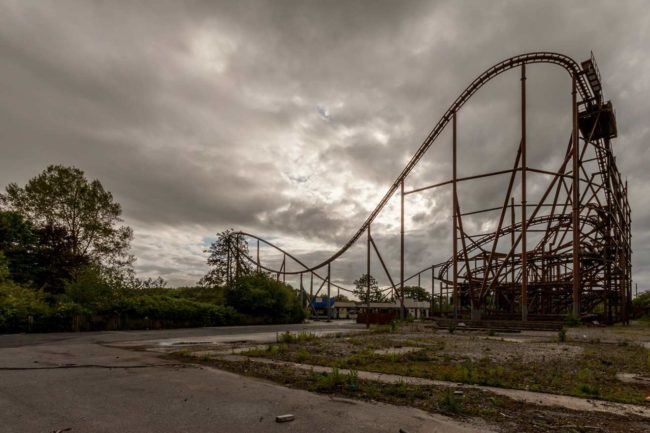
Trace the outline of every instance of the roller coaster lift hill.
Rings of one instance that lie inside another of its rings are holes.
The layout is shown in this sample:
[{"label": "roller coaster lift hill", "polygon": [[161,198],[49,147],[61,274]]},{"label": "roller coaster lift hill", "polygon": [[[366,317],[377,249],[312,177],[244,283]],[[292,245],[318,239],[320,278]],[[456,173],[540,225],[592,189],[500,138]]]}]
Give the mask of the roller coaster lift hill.
[{"label": "roller coaster lift hill", "polygon": [[[391,291],[404,310],[404,287],[411,281],[430,280],[432,314],[466,320],[518,320],[522,321],[563,320],[567,317],[596,319],[603,323],[628,322],[631,308],[631,217],[627,182],[622,180],[612,149],[612,140],[617,137],[616,117],[611,101],[604,100],[600,74],[594,56],[579,64],[565,55],[549,52],[534,52],[516,56],[495,64],[480,75],[460,94],[434,127],[375,208],[348,242],[322,263],[310,267],[293,255],[258,236],[244,232],[235,232],[230,235],[257,241],[257,256],[253,257],[239,247],[239,242],[229,242],[233,259],[250,261],[258,270],[271,273],[284,281],[287,275],[300,277],[301,293],[312,296],[324,291],[330,296],[332,287],[345,291],[350,290],[331,282],[331,264],[365,235],[367,264],[362,271],[371,276],[371,255],[375,254],[390,285],[382,290]],[[520,69],[521,119],[521,136],[512,169],[461,177],[457,175],[457,150],[458,120],[463,106],[480,88],[499,75],[515,68]],[[551,171],[530,166],[527,158],[526,69],[542,63],[559,66],[569,74],[571,85],[571,129],[566,150],[558,167]],[[450,231],[452,250],[448,259],[405,277],[404,214],[405,199],[413,195],[444,187],[451,188],[451,211]],[[448,125],[452,130],[452,178],[443,182],[405,190],[405,180]],[[373,223],[392,197],[398,194],[400,198],[400,260],[399,279],[395,281],[371,233]],[[458,188],[460,183],[495,176],[507,176],[509,181],[499,206],[462,213]],[[464,228],[463,219],[476,214],[493,215],[497,229],[488,233],[470,234]],[[527,202],[527,178],[529,173],[544,175],[543,193],[537,203]],[[260,260],[260,243],[281,253],[283,258],[280,268],[269,267]],[[292,262],[292,270],[288,269],[287,260]]]}]

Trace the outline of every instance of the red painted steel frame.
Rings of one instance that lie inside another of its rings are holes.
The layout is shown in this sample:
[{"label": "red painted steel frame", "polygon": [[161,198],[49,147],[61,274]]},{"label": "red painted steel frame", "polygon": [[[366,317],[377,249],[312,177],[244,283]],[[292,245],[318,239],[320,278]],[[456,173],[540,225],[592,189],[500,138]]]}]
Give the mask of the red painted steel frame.
[{"label": "red painted steel frame", "polygon": [[[616,130],[612,107],[603,101],[601,83],[594,84],[592,75],[587,81],[586,74],[596,69],[593,57],[580,66],[569,57],[557,53],[537,52],[516,56],[498,63],[485,71],[465,89],[438,122],[373,211],[350,240],[328,259],[311,267],[277,246],[257,236],[242,231],[231,235],[257,239],[257,255],[255,259],[236,247],[228,257],[253,262],[258,270],[284,276],[300,274],[302,291],[302,274],[310,272],[311,281],[309,297],[317,295],[326,283],[328,296],[332,286],[344,291],[349,290],[331,281],[331,264],[359,240],[363,232],[367,234],[367,271],[370,275],[371,245],[390,283],[388,289],[400,303],[400,316],[404,315],[404,286],[415,277],[420,285],[422,273],[432,271],[431,292],[433,298],[435,281],[439,280],[438,309],[431,302],[431,314],[449,313],[455,317],[533,320],[560,320],[568,315],[581,317],[597,315],[603,322],[628,321],[631,295],[631,213],[627,195],[627,184],[623,183],[610,146]],[[500,74],[514,68],[521,69],[521,137],[513,168],[461,178],[457,177],[457,120],[459,111],[478,89]],[[565,69],[571,78],[572,111],[572,128],[565,156],[557,172],[528,167],[526,117],[526,66],[537,63],[555,64]],[[447,261],[432,265],[405,278],[404,210],[405,199],[408,195],[442,187],[452,185],[452,255]],[[405,180],[450,121],[452,125],[452,180],[405,191]],[[395,284],[370,231],[372,223],[394,195],[400,194],[400,284]],[[502,206],[460,213],[457,184],[491,176],[510,176]],[[490,233],[469,235],[463,228],[463,217],[500,210],[497,229]],[[538,203],[532,204],[527,202],[527,183],[528,171],[551,178]],[[283,254],[281,269],[274,269],[261,263],[259,251],[260,242]],[[520,182],[521,203],[517,205],[513,193],[517,176]],[[313,277],[322,280],[321,288],[313,294]],[[528,235],[541,237],[530,246]],[[287,269],[287,257],[298,269]],[[516,207],[520,212],[520,221],[515,220]],[[603,136],[601,131],[615,131],[610,135]],[[581,115],[591,123],[580,123]],[[319,271],[327,270],[327,276],[319,275]],[[510,223],[505,222],[510,209]],[[230,242],[231,248],[240,242]],[[326,317],[331,318],[330,307]]]}]

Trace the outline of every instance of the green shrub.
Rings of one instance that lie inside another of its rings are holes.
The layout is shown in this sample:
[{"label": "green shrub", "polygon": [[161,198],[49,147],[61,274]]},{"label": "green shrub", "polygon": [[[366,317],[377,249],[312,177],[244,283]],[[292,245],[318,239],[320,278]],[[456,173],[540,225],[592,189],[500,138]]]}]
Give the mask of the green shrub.
[{"label": "green shrub", "polygon": [[219,305],[225,305],[225,288],[219,287],[181,287],[183,288],[171,289],[164,289],[165,292],[173,291],[177,297],[204,303]]},{"label": "green shrub", "polygon": [[[391,325],[375,325],[370,328],[369,332],[373,334],[387,334],[393,332],[393,326]],[[393,323],[392,321],[391,324]]]},{"label": "green shrub", "polygon": [[168,293],[160,294],[149,294],[142,290],[143,293],[130,296],[120,300],[112,306],[115,311],[123,315],[167,321],[187,322],[187,326],[218,326],[238,323],[238,313],[231,307],[200,302],[188,299],[180,298]]},{"label": "green shrub", "polygon": [[[241,278],[229,289],[193,287],[177,289],[156,287],[152,284],[131,284],[129,279],[111,274],[98,266],[88,265],[80,270],[73,280],[67,281],[63,294],[47,294],[7,280],[4,272],[0,272],[0,332],[51,331],[160,328],[272,323],[290,323],[303,321],[305,313],[295,292],[289,287],[261,274]],[[308,341],[316,337],[312,334],[303,332],[289,337],[298,341]]]},{"label": "green shrub", "polygon": [[31,316],[32,318],[47,315],[49,307],[44,301],[44,294],[22,286],[9,281],[2,281],[0,284],[0,329],[6,332],[13,332],[23,330],[27,325],[28,318]]},{"label": "green shrub", "polygon": [[95,312],[102,312],[114,302],[118,296],[117,292],[109,283],[103,274],[101,268],[96,265],[86,265],[80,272],[74,280],[66,282],[64,292],[67,297],[73,302],[86,307]]},{"label": "green shrub", "polygon": [[172,289],[151,289],[133,290],[121,288],[115,289],[91,268],[81,272],[77,280],[66,284],[65,293],[60,295],[50,295],[7,281],[0,282],[0,332],[19,332],[32,331],[36,332],[107,329],[110,318],[120,319],[116,322],[119,328],[149,328],[151,319],[157,321],[157,327],[217,326],[239,324],[241,320],[238,312],[231,307],[196,300]]},{"label": "green shrub", "polygon": [[226,304],[243,314],[271,323],[298,323],[303,321],[306,316],[305,312],[295,292],[288,286],[262,273],[257,273],[252,275],[239,278],[233,284],[225,293]]}]

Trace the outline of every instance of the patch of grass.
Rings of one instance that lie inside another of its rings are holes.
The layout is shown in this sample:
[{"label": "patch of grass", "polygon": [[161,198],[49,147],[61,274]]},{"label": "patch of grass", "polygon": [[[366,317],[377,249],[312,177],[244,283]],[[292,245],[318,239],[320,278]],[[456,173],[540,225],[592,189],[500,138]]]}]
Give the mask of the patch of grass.
[{"label": "patch of grass", "polygon": [[408,386],[405,382],[400,380],[400,381],[388,388],[386,392],[389,392],[391,396],[406,399],[408,398],[410,390]]},{"label": "patch of grass", "polygon": [[440,408],[445,412],[453,414],[458,414],[462,412],[461,406],[461,402],[459,398],[455,395],[452,389],[446,389],[439,398],[438,403]]},{"label": "patch of grass", "polygon": [[600,394],[599,390],[587,384],[584,384],[584,383],[579,385],[577,389],[577,393],[585,396],[592,397],[598,397]]},{"label": "patch of grass", "polygon": [[295,358],[297,362],[302,363],[303,363],[309,359],[310,359],[311,355],[309,351],[304,348],[299,348],[295,354]]},{"label": "patch of grass", "polygon": [[345,383],[344,377],[340,374],[340,370],[334,367],[330,373],[321,373],[316,376],[316,388],[322,391],[325,390],[332,391]]},{"label": "patch of grass", "polygon": [[313,390],[319,392],[334,392],[343,390],[356,391],[359,387],[358,370],[351,370],[346,374],[341,374],[340,369],[335,367],[328,373],[314,373],[313,378]]},{"label": "patch of grass", "polygon": [[191,356],[192,351],[186,348],[187,349],[182,349],[171,353],[173,355],[181,357],[187,357]]},{"label": "patch of grass", "polygon": [[273,355],[279,354],[287,352],[289,348],[288,344],[284,343],[279,343],[281,344],[273,344],[268,346],[266,350],[267,353]]},{"label": "patch of grass", "polygon": [[375,334],[387,334],[392,333],[394,328],[392,324],[393,323],[392,321],[390,325],[378,325],[372,326],[369,330],[370,333]]},{"label": "patch of grass", "polygon": [[428,353],[427,350],[420,350],[409,353],[405,358],[406,358],[410,361],[418,361],[423,362],[430,361],[430,358]]},{"label": "patch of grass", "polygon": [[565,328],[563,326],[558,332],[558,340],[561,344],[562,343],[566,342],[567,338],[567,332]]}]

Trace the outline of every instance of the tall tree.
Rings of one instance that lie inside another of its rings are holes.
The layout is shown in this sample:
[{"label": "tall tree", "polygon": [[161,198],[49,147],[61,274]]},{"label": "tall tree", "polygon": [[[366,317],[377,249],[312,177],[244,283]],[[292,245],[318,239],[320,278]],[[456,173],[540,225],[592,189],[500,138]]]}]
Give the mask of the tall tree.
[{"label": "tall tree", "polygon": [[51,293],[59,293],[63,291],[67,281],[75,280],[85,266],[93,262],[90,257],[74,253],[71,237],[64,228],[49,224],[44,227],[37,229],[38,244],[33,254],[35,267],[31,273],[32,278],[31,282],[38,288]]},{"label": "tall tree", "polygon": [[57,165],[50,165],[39,175],[29,180],[23,188],[14,183],[8,184],[5,194],[0,194],[0,203],[9,210],[17,212],[38,229],[64,233],[65,246],[61,245],[70,256],[81,258],[80,262],[92,262],[110,268],[117,268],[130,265],[134,259],[128,252],[133,231],[128,227],[121,225],[121,206],[115,202],[111,193],[105,190],[98,180],[88,180],[79,168]]},{"label": "tall tree", "polygon": [[404,297],[418,301],[422,301],[431,302],[431,294],[423,288],[419,286],[404,286]]},{"label": "tall tree", "polygon": [[370,289],[369,298],[370,302],[388,302],[388,297],[379,289],[377,280],[371,275],[369,276],[366,274],[362,274],[360,278],[354,281],[355,288],[353,292],[357,298],[364,303],[368,303],[368,281],[370,281]]},{"label": "tall tree", "polygon": [[56,293],[62,291],[66,281],[71,280],[75,272],[91,261],[87,257],[73,254],[70,237],[65,228],[48,224],[37,229],[19,213],[10,211],[0,211],[0,252],[4,255],[9,273],[8,278],[20,284],[31,285],[35,288]]},{"label": "tall tree", "polygon": [[38,271],[39,266],[36,262],[36,255],[39,248],[38,235],[30,223],[23,218],[23,216],[15,212],[4,211],[0,211],[0,252],[5,256],[6,264],[9,273],[7,277],[18,283],[28,284],[36,280],[35,275]]},{"label": "tall tree", "polygon": [[252,270],[250,263],[243,255],[249,255],[248,243],[243,236],[235,233],[233,229],[229,229],[217,234],[217,238],[205,252],[210,254],[206,263],[212,268],[199,280],[199,285],[206,287],[221,287],[227,285],[229,278],[231,282],[239,277],[250,275]]}]

